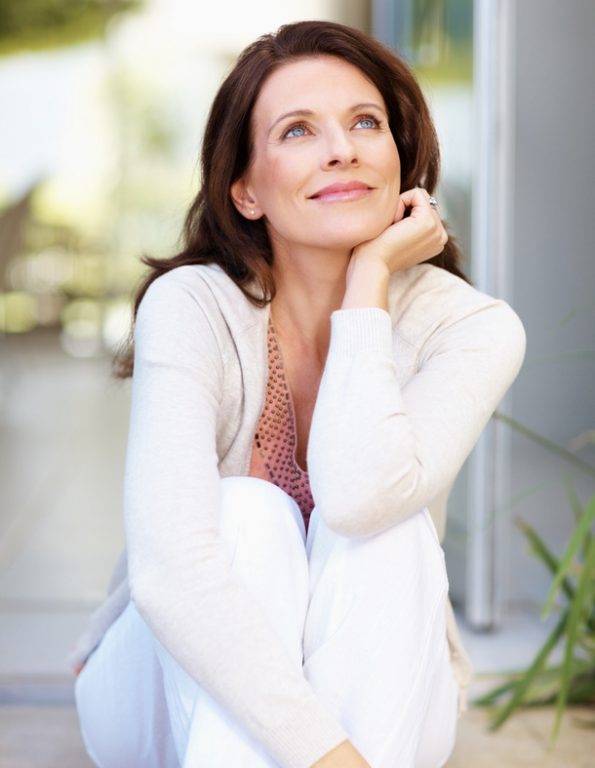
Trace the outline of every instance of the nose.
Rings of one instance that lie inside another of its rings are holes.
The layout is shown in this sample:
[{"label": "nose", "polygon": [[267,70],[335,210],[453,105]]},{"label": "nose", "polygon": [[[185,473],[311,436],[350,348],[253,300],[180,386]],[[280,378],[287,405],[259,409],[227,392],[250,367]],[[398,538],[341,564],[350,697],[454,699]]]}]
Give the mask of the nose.
[{"label": "nose", "polygon": [[352,138],[350,133],[341,128],[337,128],[328,132],[324,147],[324,156],[322,160],[322,165],[324,169],[333,169],[350,166],[358,166],[359,160],[356,145]]}]

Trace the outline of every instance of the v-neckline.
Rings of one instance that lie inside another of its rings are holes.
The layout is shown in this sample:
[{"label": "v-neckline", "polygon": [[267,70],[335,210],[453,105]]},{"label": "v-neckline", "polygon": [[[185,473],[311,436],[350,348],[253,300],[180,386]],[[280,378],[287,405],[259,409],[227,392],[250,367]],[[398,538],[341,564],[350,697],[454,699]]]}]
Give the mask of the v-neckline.
[{"label": "v-neckline", "polygon": [[272,319],[270,312],[268,321],[274,343],[281,365],[281,374],[288,396],[290,424],[292,432],[294,436],[294,444],[292,452],[292,461],[301,474],[307,477],[308,473],[307,470],[302,468],[297,459],[298,438],[297,423],[294,402],[288,379],[286,366]]}]

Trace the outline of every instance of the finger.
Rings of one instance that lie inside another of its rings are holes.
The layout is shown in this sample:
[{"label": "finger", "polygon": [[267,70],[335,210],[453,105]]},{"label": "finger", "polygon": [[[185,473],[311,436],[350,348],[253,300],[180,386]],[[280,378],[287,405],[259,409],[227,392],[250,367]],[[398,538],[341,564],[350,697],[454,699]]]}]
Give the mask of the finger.
[{"label": "finger", "polygon": [[397,202],[397,207],[395,215],[392,223],[396,223],[402,220],[404,216],[407,207],[400,195]]},{"label": "finger", "polygon": [[401,192],[400,196],[406,206],[409,207],[417,205],[422,205],[427,202],[428,199],[425,190],[419,187],[416,187],[411,189]]},{"label": "finger", "polygon": [[412,208],[412,214],[414,213],[416,208],[420,209],[424,211],[430,210],[435,211],[429,203],[430,195],[426,190],[420,187],[417,187],[403,192],[400,196],[406,207]]}]

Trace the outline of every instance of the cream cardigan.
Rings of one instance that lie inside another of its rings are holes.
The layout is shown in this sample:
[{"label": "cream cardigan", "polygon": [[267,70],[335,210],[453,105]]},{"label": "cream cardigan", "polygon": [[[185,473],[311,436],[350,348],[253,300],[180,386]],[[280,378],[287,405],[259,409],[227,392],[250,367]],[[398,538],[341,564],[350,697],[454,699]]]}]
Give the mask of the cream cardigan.
[{"label": "cream cardigan", "polygon": [[[255,308],[218,265],[191,265],[174,268],[153,282],[141,302],[135,328],[135,359],[124,485],[124,510],[128,565],[124,555],[117,564],[106,601],[98,609],[69,659],[74,667],[85,660],[131,597],[151,630],[187,672],[216,697],[261,742],[282,768],[305,768],[349,736],[332,717],[302,674],[291,665],[278,638],[233,572],[217,535],[221,477],[248,474],[254,432],[264,404],[267,374],[267,326],[270,308]],[[331,315],[331,340],[312,420],[308,448],[309,477],[314,500],[328,526],[342,536],[366,536],[387,529],[428,505],[441,540],[445,532],[446,494],[496,406],[516,376],[524,357],[525,335],[520,320],[506,303],[487,296],[445,270],[425,264],[390,276],[389,309],[361,308],[338,310]],[[460,709],[471,672],[449,604],[447,622],[453,669],[460,686]]]}]

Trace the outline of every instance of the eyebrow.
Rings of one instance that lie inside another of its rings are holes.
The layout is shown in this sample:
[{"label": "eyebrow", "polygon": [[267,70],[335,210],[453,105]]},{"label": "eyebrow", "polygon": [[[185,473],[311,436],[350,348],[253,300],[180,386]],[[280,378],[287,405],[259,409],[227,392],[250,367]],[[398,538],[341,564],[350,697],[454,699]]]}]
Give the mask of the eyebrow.
[{"label": "eyebrow", "polygon": [[[269,136],[275,126],[288,117],[310,117],[315,114],[312,110],[304,109],[298,109],[285,113],[277,118],[270,127],[268,134]],[[387,114],[385,109],[380,105],[374,102],[365,102],[363,103],[359,103],[349,108],[349,112],[355,112],[365,108],[373,108],[378,110],[385,115]]]}]

